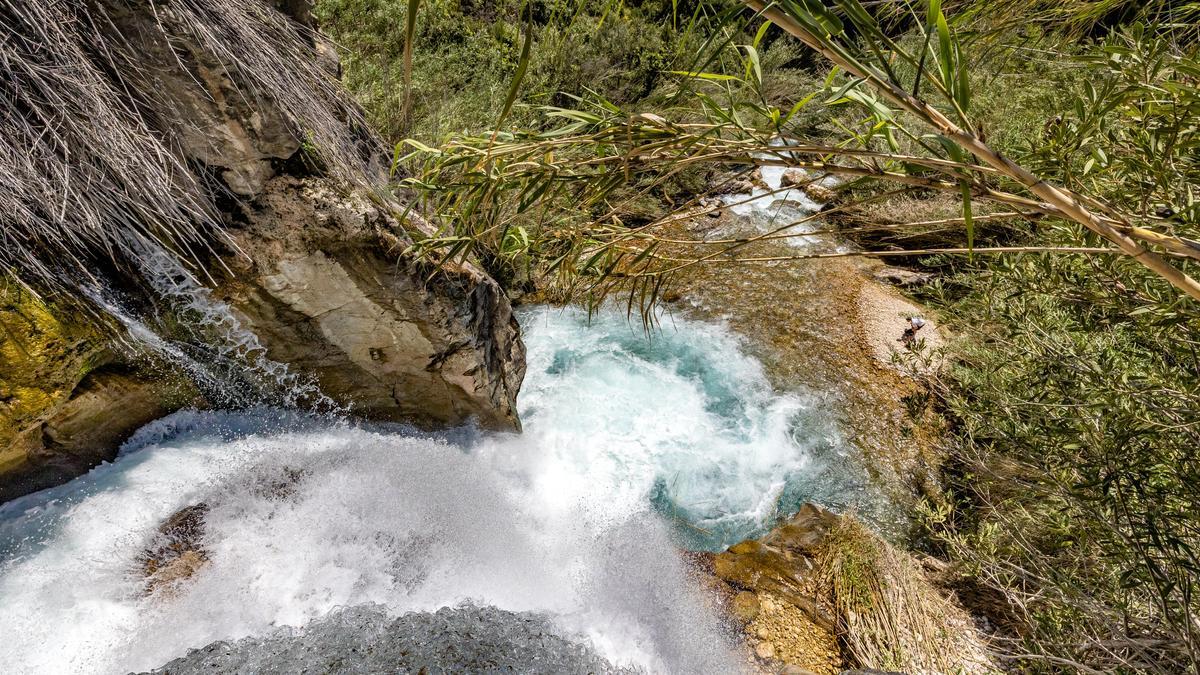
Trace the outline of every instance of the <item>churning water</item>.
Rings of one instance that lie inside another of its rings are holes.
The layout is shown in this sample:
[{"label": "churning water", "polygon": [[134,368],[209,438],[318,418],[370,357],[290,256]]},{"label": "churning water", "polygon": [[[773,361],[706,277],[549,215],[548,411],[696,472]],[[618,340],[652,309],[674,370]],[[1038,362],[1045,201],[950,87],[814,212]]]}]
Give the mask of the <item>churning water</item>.
[{"label": "churning water", "polygon": [[[503,664],[524,672],[596,672],[598,663],[662,672],[733,672],[740,662],[706,598],[682,560],[679,547],[718,548],[759,531],[809,497],[828,504],[847,503],[862,487],[817,399],[776,392],[733,334],[713,325],[669,320],[650,338],[621,315],[602,313],[591,322],[576,310],[535,309],[524,314],[530,370],[521,397],[524,434],[483,434],[467,428],[433,436],[398,427],[366,427],[265,409],[235,412],[180,412],[145,427],[127,443],[118,459],[71,483],[0,506],[0,663],[11,673],[121,673],[154,668],[214,641],[258,636],[233,653],[249,671],[262,672],[266,647],[300,661],[276,662],[277,672],[324,668],[363,643],[358,616],[392,648],[407,638],[432,671],[461,669],[482,644],[527,644]],[[209,560],[191,579],[149,596],[137,562],[163,521],[183,507],[207,504],[203,542]]]}]

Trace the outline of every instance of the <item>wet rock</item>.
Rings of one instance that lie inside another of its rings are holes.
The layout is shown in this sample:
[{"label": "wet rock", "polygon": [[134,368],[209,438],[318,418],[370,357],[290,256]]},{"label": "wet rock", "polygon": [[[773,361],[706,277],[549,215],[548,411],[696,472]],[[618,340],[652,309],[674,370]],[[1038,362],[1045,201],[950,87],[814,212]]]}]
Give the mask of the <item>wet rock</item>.
[{"label": "wet rock", "polygon": [[[361,193],[344,194],[324,180],[281,177],[270,180],[262,195],[245,209],[243,226],[230,232],[241,253],[228,260],[236,275],[217,289],[220,296],[238,312],[267,349],[269,358],[315,376],[323,392],[358,415],[374,419],[411,422],[429,428],[475,419],[486,428],[517,429],[516,398],[524,373],[524,346],[508,299],[496,282],[470,263],[450,264],[437,271],[404,253],[412,241],[388,204]],[[408,227],[427,227],[410,215]]]},{"label": "wet rock", "polygon": [[895,267],[885,266],[873,272],[872,277],[878,281],[901,287],[908,287],[926,284],[934,278],[933,274]]},{"label": "wet rock", "polygon": [[265,637],[251,637],[232,642],[216,642],[192,651],[152,672],[173,675],[223,673],[245,675],[268,672],[368,674],[381,673],[632,673],[632,669],[614,667],[586,645],[560,633],[546,617],[531,613],[518,613],[468,605],[431,612],[410,613],[394,618],[377,606],[362,606],[339,610],[296,629],[285,628]]},{"label": "wet rock", "polygon": [[[180,181],[204,186],[241,253],[230,251],[197,277],[223,279],[228,268],[247,274],[219,288],[239,301],[234,305],[268,347],[272,359],[316,375],[327,394],[369,418],[414,422],[429,427],[476,419],[489,428],[516,429],[515,397],[524,373],[524,351],[508,301],[496,282],[472,264],[455,265],[438,275],[402,254],[411,242],[390,210],[363,193],[348,195],[306,160],[301,141],[309,130],[298,128],[287,101],[260,90],[264,79],[229,61],[213,45],[223,38],[198,30],[178,4],[98,0],[88,12],[124,39],[118,53],[101,56],[121,60],[121,89],[154,94],[138,101],[154,131],[162,133],[179,154]],[[205,403],[196,388],[171,364],[149,362],[145,354],[131,355],[121,340],[74,319],[78,307],[53,307],[34,301],[9,302],[7,287],[0,299],[0,502],[67,481],[114,457],[118,446],[137,427],[182,407]],[[349,119],[343,129],[337,119],[326,121],[346,147],[332,151],[365,175],[376,169],[370,135]],[[298,50],[311,46],[317,68],[337,72],[336,54],[320,36],[305,34]],[[296,22],[312,28],[311,0],[275,0],[275,6]],[[302,94],[333,99],[337,94],[312,83]],[[428,225],[413,215],[405,225],[410,232],[429,233]]]},{"label": "wet rock", "polygon": [[833,201],[837,196],[834,190],[819,183],[812,183],[807,185],[802,189],[815,201],[822,204],[826,204]]},{"label": "wet rock", "polygon": [[731,605],[731,610],[735,617],[743,623],[750,623],[757,617],[761,609],[757,595],[749,591],[740,591],[733,599]]},{"label": "wet rock", "polygon": [[750,192],[753,188],[752,182],[745,177],[741,172],[732,172],[717,174],[709,183],[707,187],[707,192],[712,195],[722,195],[744,193]]},{"label": "wet rock", "polygon": [[200,402],[197,392],[187,381],[168,372],[152,372],[135,368],[102,332],[77,320],[78,309],[53,305],[15,287],[0,287],[0,502],[64,482],[113,457],[120,442],[140,426],[179,407]]},{"label": "wet rock", "polygon": [[812,181],[812,177],[805,170],[797,168],[789,168],[782,173],[781,178],[781,187],[788,187],[803,186]]},{"label": "wet rock", "polygon": [[138,564],[146,580],[145,593],[150,594],[173,588],[181,581],[190,577],[208,562],[209,555],[202,545],[204,530],[204,519],[209,510],[209,505],[202,503],[180,509],[159,526],[155,540],[139,555]]},{"label": "wet rock", "polygon": [[754,187],[765,189],[769,189],[769,188],[764,179],[761,167],[754,169],[750,174],[749,179],[749,183]]},{"label": "wet rock", "polygon": [[[760,539],[741,542],[712,558],[715,575],[736,587],[760,593],[770,593],[809,613],[815,623],[829,630],[833,630],[834,624],[831,616],[814,598],[811,579],[806,578],[805,573],[812,565],[806,564],[808,556],[813,554],[829,530],[837,521],[837,515],[806,503],[795,516]],[[768,612],[764,602],[763,611]]]}]

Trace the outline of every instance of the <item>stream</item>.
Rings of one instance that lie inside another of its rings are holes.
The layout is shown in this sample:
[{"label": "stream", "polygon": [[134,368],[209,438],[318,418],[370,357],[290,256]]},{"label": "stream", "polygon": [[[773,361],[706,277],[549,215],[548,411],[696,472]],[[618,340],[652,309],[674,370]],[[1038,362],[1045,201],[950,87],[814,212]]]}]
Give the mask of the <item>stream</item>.
[{"label": "stream", "polygon": [[[181,411],[142,428],[122,448],[118,458],[69,483],[0,506],[0,661],[10,673],[127,673],[169,666],[169,672],[377,672],[384,670],[443,672],[734,672],[745,668],[744,657],[685,561],[686,550],[716,551],[762,532],[809,500],[837,509],[872,508],[859,452],[842,439],[828,401],[815,391],[776,391],[740,337],[720,324],[664,314],[650,333],[620,312],[534,307],[519,313],[528,351],[528,371],[520,397],[521,434],[490,433],[467,427],[431,434],[404,426],[354,423],[339,415],[313,416],[267,407],[220,411]],[[171,514],[203,504],[203,564],[191,577],[150,593],[139,561]]]}]

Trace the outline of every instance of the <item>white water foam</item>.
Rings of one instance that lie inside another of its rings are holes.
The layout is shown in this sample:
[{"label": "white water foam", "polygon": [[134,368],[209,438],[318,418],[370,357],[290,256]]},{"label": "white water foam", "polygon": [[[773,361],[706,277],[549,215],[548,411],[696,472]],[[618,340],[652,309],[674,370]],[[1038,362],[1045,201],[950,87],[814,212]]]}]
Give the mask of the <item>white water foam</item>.
[{"label": "white water foam", "polygon": [[[212,292],[198,281],[172,254],[154,244],[139,242],[133,245],[141,252],[137,259],[143,277],[159,297],[168,302],[176,316],[178,328],[189,331],[193,344],[207,352],[208,370],[220,369],[224,380],[242,380],[252,388],[260,403],[275,403],[291,408],[303,405],[321,412],[345,412],[321,392],[314,378],[299,375],[291,371],[287,364],[269,359],[266,348],[255,333],[245,328],[230,306],[213,297]],[[164,341],[156,336],[159,343]]]},{"label": "white water foam", "polygon": [[[821,468],[837,447],[836,436],[806,399],[773,393],[759,366],[727,331],[706,324],[666,324],[650,341],[618,315],[604,314],[590,327],[580,312],[543,309],[524,314],[531,362],[521,407],[527,431],[521,436],[456,431],[440,439],[399,428],[367,429],[268,410],[227,413],[181,412],[146,427],[129,442],[118,459],[73,482],[0,507],[0,663],[15,673],[118,673],[154,667],[212,641],[266,634],[278,625],[300,626],[339,607],[378,602],[391,612],[426,611],[466,601],[547,615],[567,634],[582,636],[610,661],[658,672],[733,672],[738,664],[712,610],[679,556],[681,536],[712,546],[762,529],[790,490],[835,482]],[[185,506],[207,503],[204,545],[211,561],[172,595],[146,597],[136,561],[164,519]]]},{"label": "white water foam", "polygon": [[[582,311],[543,308],[521,316],[529,340],[528,376],[520,397],[525,430],[519,442],[539,450],[510,454],[536,464],[517,468],[535,479],[532,487],[544,493],[547,503],[569,504],[582,501],[610,504],[615,513],[625,513],[652,499],[663,513],[683,525],[689,545],[719,550],[761,530],[782,510],[796,507],[797,495],[784,493],[790,487],[813,498],[818,477],[828,477],[829,460],[845,450],[840,436],[815,397],[774,392],[759,362],[745,354],[739,337],[717,325],[665,319],[659,330],[646,337],[639,324],[616,312],[602,312],[590,320]],[[823,500],[839,501],[830,493],[818,495]]]},{"label": "white water foam", "polygon": [[[781,233],[794,235],[784,240],[791,246],[803,249],[829,249],[833,251],[844,250],[844,246],[819,235],[806,235],[822,228],[819,221],[798,222],[821,210],[823,205],[810,197],[806,191],[800,188],[783,188],[783,176],[791,167],[771,165],[762,165],[757,168],[762,180],[762,186],[755,185],[749,193],[728,194],[721,197],[731,212],[760,232],[774,231],[790,223],[796,223]],[[789,154],[785,149],[788,145],[781,139],[774,139],[771,144],[781,149],[776,153],[757,153],[755,157],[762,160],[773,160],[786,159]],[[805,171],[819,186],[834,187],[839,180],[834,176],[822,176],[809,171]]]}]

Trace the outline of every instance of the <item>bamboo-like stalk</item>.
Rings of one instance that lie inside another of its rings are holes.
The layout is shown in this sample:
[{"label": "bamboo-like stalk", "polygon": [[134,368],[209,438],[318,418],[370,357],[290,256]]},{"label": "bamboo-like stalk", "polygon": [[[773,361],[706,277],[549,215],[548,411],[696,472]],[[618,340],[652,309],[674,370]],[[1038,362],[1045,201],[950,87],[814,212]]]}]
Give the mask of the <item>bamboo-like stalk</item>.
[{"label": "bamboo-like stalk", "polygon": [[1200,283],[1168,263],[1165,259],[1141,246],[1135,239],[1090,211],[1068,190],[1051,184],[991,148],[973,133],[959,127],[934,107],[893,84],[876,72],[846,59],[827,47],[804,27],[773,5],[757,0],[742,0],[745,4],[847,72],[870,82],[878,92],[894,103],[922,119],[945,137],[955,142],[983,162],[1026,187],[1030,191],[1066,216],[1113,243],[1123,252],[1194,299],[1200,300]]},{"label": "bamboo-like stalk", "polygon": [[[892,251],[846,251],[800,254],[781,256],[714,258],[697,261],[697,264],[730,264],[776,262],[810,259],[849,257],[868,257],[873,258],[915,256],[924,256],[940,254],[990,254],[1035,253],[1112,254],[1122,254],[1118,249],[1097,247],[1015,246],[1017,247],[1000,247],[903,249]],[[694,262],[688,259],[680,259],[662,256],[654,256],[656,259],[669,262]]]}]

